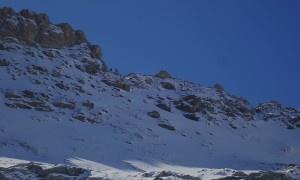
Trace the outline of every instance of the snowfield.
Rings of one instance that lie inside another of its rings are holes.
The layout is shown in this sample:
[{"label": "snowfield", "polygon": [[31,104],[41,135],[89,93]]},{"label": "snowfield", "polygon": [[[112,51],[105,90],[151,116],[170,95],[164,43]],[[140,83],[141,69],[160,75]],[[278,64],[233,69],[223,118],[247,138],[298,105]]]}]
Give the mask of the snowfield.
[{"label": "snowfield", "polygon": [[[56,167],[75,167],[84,169],[80,175],[63,175],[54,171],[48,171],[53,176],[78,179],[87,178],[120,179],[216,179],[230,176],[241,177],[254,173],[271,171],[283,174],[296,179],[300,177],[299,165],[300,161],[300,110],[286,107],[276,102],[271,102],[252,107],[245,99],[231,95],[226,91],[215,88],[207,88],[191,82],[170,78],[161,78],[149,75],[132,74],[124,76],[111,72],[103,71],[104,63],[98,59],[91,58],[89,49],[85,43],[61,49],[42,48],[37,44],[30,46],[24,45],[17,40],[11,39],[1,40],[0,63],[0,165],[0,175],[13,179],[40,179],[35,168],[50,169]],[[237,172],[246,174],[238,176]]]}]

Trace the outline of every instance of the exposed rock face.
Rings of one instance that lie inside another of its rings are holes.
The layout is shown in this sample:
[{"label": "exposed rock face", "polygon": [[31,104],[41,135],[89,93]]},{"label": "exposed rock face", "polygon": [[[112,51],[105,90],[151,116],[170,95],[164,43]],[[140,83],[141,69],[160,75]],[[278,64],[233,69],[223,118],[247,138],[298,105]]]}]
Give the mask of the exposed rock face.
[{"label": "exposed rock face", "polygon": [[16,108],[25,109],[34,109],[38,111],[48,112],[52,112],[53,110],[50,106],[48,100],[49,102],[49,97],[47,94],[43,93],[35,93],[31,91],[27,90],[23,90],[25,91],[17,92],[11,92],[7,91],[5,94],[5,97],[7,100],[8,101],[4,104],[8,107],[18,109]]},{"label": "exposed rock face", "polygon": [[70,46],[84,42],[87,42],[86,36],[83,32],[78,30],[74,31],[70,25],[66,23],[62,23],[57,25],[53,25],[46,14],[38,14],[30,10],[26,9],[22,10],[18,13],[16,13],[10,8],[5,7],[0,10],[1,25],[0,28],[0,35],[3,37],[15,37],[24,42],[29,43],[36,42],[45,47],[56,48],[60,48],[64,46]]},{"label": "exposed rock face", "polygon": [[107,80],[102,80],[102,82],[103,82],[109,86],[121,89],[125,91],[130,92],[131,88],[131,85],[129,84],[127,84],[121,81],[112,81],[105,79]]},{"label": "exposed rock face", "polygon": [[14,10],[10,8],[6,7],[3,7],[0,11],[0,15],[1,17],[15,15],[16,14]]},{"label": "exposed rock face", "polygon": [[160,116],[159,112],[158,112],[154,110],[152,112],[148,112],[148,115],[153,118],[158,119],[156,118],[160,118]]},{"label": "exposed rock face", "polygon": [[159,107],[159,108],[164,110],[168,112],[171,112],[171,107],[163,103],[159,103],[155,106]]},{"label": "exposed rock face", "polygon": [[88,171],[81,168],[72,167],[64,166],[59,166],[46,169],[41,166],[40,165],[33,162],[28,162],[30,163],[19,164],[18,166],[11,168],[0,168],[2,173],[0,173],[0,179],[9,179],[3,174],[11,174],[9,173],[16,174],[24,174],[22,173],[29,175],[30,178],[36,177],[36,179],[70,179],[73,177],[79,177],[77,178],[84,176],[84,174],[88,172]]},{"label": "exposed rock face", "polygon": [[102,55],[102,51],[100,47],[97,45],[91,45],[89,46],[91,50],[91,56],[92,58],[96,58],[101,59]]},{"label": "exposed rock face", "polygon": [[173,78],[172,77],[167,71],[163,70],[162,70],[156,74],[155,77],[163,79],[169,78]]},{"label": "exposed rock face", "polygon": [[61,23],[56,25],[52,24],[47,14],[42,13],[38,14],[30,10],[26,9],[22,10],[17,14],[12,8],[4,7],[0,9],[0,37],[11,37],[16,38],[25,43],[31,45],[35,42],[39,44],[43,47],[52,48],[61,48],[65,46],[72,46],[83,43],[88,43],[91,51],[91,57],[93,58],[102,59],[102,52],[100,47],[96,45],[90,45],[83,31],[79,30],[73,30],[70,24],[66,23]]},{"label": "exposed rock face", "polygon": [[10,64],[7,60],[3,59],[1,60],[0,61],[0,66],[9,66]]},{"label": "exposed rock face", "polygon": [[175,131],[176,130],[174,126],[166,124],[158,124],[158,126],[159,126],[166,129],[171,131]]},{"label": "exposed rock face", "polygon": [[198,117],[194,114],[184,114],[184,116],[188,119],[196,121],[199,121],[199,117]]},{"label": "exposed rock face", "polygon": [[224,87],[220,84],[218,83],[213,86],[214,88],[215,89],[217,90],[215,91],[222,92],[224,91]]},{"label": "exposed rock face", "polygon": [[[198,112],[205,116],[205,115],[210,114],[214,114],[221,113],[226,115],[226,116],[235,118],[240,116],[244,118],[245,119],[250,120],[254,118],[255,113],[255,109],[251,106],[249,102],[242,98],[236,98],[235,96],[235,100],[230,99],[216,100],[208,98],[204,98],[193,95],[187,95],[189,96],[185,96],[178,100],[173,101],[173,103],[177,109],[189,114],[185,114],[184,116],[189,119],[194,120],[198,120],[198,117],[194,115],[193,114]],[[217,109],[219,109],[222,111],[217,112]]]},{"label": "exposed rock face", "polygon": [[175,90],[176,89],[174,85],[172,83],[166,82],[161,82],[161,86],[166,89],[171,90]]},{"label": "exposed rock face", "polygon": [[278,121],[283,121],[288,118],[290,120],[286,121],[284,121],[289,130],[290,129],[300,128],[300,114],[299,110],[295,109],[296,108],[286,107],[284,106],[278,102],[274,101],[270,101],[272,102],[257,104],[259,105],[255,108],[255,112],[260,115],[261,119],[265,121],[275,120]]}]

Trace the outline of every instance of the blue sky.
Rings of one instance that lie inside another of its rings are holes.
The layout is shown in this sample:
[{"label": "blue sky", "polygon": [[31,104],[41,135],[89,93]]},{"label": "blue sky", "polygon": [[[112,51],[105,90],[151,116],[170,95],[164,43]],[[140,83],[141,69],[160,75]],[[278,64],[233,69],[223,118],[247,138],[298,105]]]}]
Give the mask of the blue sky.
[{"label": "blue sky", "polygon": [[126,74],[132,72],[147,74],[154,74],[161,69],[167,70],[176,78],[189,80],[205,86],[212,86],[216,83],[221,83],[227,91],[235,95],[246,97],[254,106],[259,102],[274,100],[281,102],[285,105],[300,108],[300,4],[298,0],[215,0],[122,0],[74,0],[70,1],[66,0],[39,1],[29,0],[24,1],[10,0],[1,0],[0,5],[13,7],[16,11],[26,8],[39,12],[46,12],[54,23],[69,22],[74,28],[83,30],[91,43],[98,44],[103,48],[104,60],[110,67],[118,68],[121,73]]}]

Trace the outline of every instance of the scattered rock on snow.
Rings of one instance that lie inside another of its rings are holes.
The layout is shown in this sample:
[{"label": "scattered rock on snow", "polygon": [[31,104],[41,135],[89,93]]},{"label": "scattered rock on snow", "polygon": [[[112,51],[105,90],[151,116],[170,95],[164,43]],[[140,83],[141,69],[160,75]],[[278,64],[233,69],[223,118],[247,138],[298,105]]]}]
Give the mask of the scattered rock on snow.
[{"label": "scattered rock on snow", "polygon": [[129,84],[123,83],[125,82],[118,81],[102,80],[102,82],[103,82],[109,86],[110,86],[114,87],[119,88],[121,89],[129,92],[131,88],[131,85]]},{"label": "scattered rock on snow", "polygon": [[148,115],[153,118],[159,118],[160,117],[160,113],[154,110],[152,112],[148,112]]},{"label": "scattered rock on snow", "polygon": [[56,101],[52,103],[53,106],[64,109],[75,109],[76,105],[75,102],[72,101],[68,102],[67,102]]},{"label": "scattered rock on snow", "polygon": [[155,105],[158,107],[159,107],[159,108],[169,112],[171,112],[171,107],[163,103],[159,103]]},{"label": "scattered rock on snow", "polygon": [[226,177],[217,179],[218,180],[232,180],[237,179],[254,180],[288,180],[293,180],[293,178],[282,173],[267,171],[269,172],[265,172],[251,173],[248,175],[242,172],[236,173],[235,173],[231,176]]},{"label": "scattered rock on snow", "polygon": [[91,102],[87,100],[87,101],[82,103],[82,105],[88,108],[89,109],[93,109],[94,107],[94,103]]},{"label": "scattered rock on snow", "polygon": [[186,117],[188,119],[195,121],[199,121],[199,117],[197,116],[195,115],[197,114],[192,113],[190,114],[183,114],[185,118]]},{"label": "scattered rock on snow", "polygon": [[171,131],[175,131],[176,130],[174,126],[166,124],[158,124],[158,126],[159,126],[166,129]]},{"label": "scattered rock on snow", "polygon": [[171,90],[175,90],[176,89],[174,85],[172,83],[166,82],[161,82],[161,86],[165,89]]},{"label": "scattered rock on snow", "polygon": [[9,61],[5,60],[6,59],[1,59],[0,62],[0,66],[3,66],[1,67],[5,66],[9,66],[10,65]]}]

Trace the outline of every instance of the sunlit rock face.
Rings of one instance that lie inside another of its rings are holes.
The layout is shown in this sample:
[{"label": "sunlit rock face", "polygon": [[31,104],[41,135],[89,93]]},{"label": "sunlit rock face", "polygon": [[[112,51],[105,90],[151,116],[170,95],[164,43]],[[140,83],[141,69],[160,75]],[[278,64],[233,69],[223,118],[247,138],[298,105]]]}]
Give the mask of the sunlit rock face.
[{"label": "sunlit rock face", "polygon": [[41,13],[36,13],[28,9],[24,9],[17,13],[12,9],[7,7],[2,7],[4,8],[0,8],[0,37],[11,37],[16,38],[25,43],[31,46],[33,43],[37,43],[43,47],[52,48],[61,48],[67,46],[71,46],[78,45],[82,43],[88,43],[91,50],[91,57],[101,59],[102,57],[102,51],[100,47],[96,45],[90,45],[87,40],[86,36],[84,32],[80,30],[74,30],[71,25],[67,23],[53,24],[50,20],[47,14]]}]

